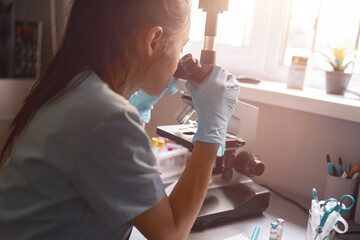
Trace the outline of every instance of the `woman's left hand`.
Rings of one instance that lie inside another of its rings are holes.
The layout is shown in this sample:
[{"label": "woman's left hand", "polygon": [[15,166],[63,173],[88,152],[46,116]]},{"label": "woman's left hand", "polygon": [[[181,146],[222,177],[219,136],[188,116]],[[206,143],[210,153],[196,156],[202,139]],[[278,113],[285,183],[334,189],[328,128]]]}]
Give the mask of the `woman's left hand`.
[{"label": "woman's left hand", "polygon": [[132,95],[131,95],[129,99],[129,103],[136,107],[139,112],[141,120],[145,123],[149,123],[151,116],[151,109],[152,111],[154,105],[158,102],[165,92],[168,90],[169,94],[173,95],[179,91],[175,86],[173,86],[177,81],[178,79],[173,77],[171,81],[169,82],[167,86],[157,97],[153,97],[140,90],[140,91],[136,92]]}]

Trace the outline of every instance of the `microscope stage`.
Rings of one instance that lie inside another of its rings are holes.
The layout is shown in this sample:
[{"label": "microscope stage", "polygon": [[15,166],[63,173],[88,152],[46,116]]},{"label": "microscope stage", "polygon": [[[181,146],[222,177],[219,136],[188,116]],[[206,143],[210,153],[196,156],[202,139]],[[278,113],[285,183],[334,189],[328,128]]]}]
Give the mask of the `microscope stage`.
[{"label": "microscope stage", "polygon": [[[186,124],[182,125],[174,125],[158,126],[157,129],[157,135],[167,138],[183,146],[191,151],[192,151],[194,146],[192,142],[193,137],[196,132],[197,128],[194,125],[190,124]],[[235,149],[241,147],[245,145],[245,141],[243,138],[239,138],[235,136],[230,133],[227,133],[226,140],[226,149],[228,150]]]}]

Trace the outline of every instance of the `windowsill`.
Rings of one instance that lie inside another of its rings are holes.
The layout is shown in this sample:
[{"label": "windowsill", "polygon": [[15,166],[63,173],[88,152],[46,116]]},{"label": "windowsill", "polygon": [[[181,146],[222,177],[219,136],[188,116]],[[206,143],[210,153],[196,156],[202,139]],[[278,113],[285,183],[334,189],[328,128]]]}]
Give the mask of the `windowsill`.
[{"label": "windowsill", "polygon": [[247,100],[286,108],[336,118],[360,123],[360,98],[350,93],[346,93],[345,96],[326,94],[325,90],[321,89],[306,87],[302,90],[287,88],[285,83],[280,83],[262,80],[262,82],[258,84],[253,84],[241,83],[241,87],[240,98],[246,101]]}]

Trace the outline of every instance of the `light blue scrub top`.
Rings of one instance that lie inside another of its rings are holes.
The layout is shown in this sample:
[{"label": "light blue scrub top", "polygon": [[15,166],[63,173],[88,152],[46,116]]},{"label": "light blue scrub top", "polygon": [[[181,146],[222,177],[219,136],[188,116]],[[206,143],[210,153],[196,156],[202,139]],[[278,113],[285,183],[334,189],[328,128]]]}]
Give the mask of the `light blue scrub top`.
[{"label": "light blue scrub top", "polygon": [[5,233],[14,235],[15,239],[55,240],[60,239],[122,239],[128,237],[131,227],[129,221],[158,203],[164,196],[164,188],[155,165],[155,158],[151,150],[150,141],[141,124],[138,111],[121,96],[112,91],[95,73],[90,72],[84,81],[69,92],[54,101],[48,103],[39,109],[17,139],[9,157],[0,172],[0,240]]}]

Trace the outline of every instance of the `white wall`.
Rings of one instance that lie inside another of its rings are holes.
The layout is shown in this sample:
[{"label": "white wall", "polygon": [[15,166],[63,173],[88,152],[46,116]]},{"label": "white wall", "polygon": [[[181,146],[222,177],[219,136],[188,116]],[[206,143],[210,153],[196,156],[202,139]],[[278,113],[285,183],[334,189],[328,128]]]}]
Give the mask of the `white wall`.
[{"label": "white wall", "polygon": [[17,112],[24,98],[25,98],[34,82],[34,80],[24,80],[16,79],[6,80],[0,79],[0,148],[1,150],[8,133],[8,128],[11,121]]},{"label": "white wall", "polygon": [[[7,130],[11,120],[17,112],[24,98],[28,93],[35,80],[31,79],[24,80],[18,79],[0,79],[0,149],[1,149],[8,134]],[[42,59],[42,68],[43,70],[51,55],[50,13],[50,0],[16,0],[15,5],[15,20],[24,20],[41,21],[43,22],[42,53],[41,55]]]},{"label": "white wall", "polygon": [[326,160],[326,154],[330,155],[331,159],[337,163],[339,157],[342,157],[343,163],[360,164],[360,124],[358,123],[283,108],[254,102],[248,102],[260,108],[256,141],[255,146],[255,152],[260,155],[266,166],[264,174],[256,179],[256,181],[269,185],[277,189],[306,198],[311,198],[311,190],[313,187],[317,188],[319,196],[323,196],[326,180],[327,173]]},{"label": "white wall", "polygon": [[156,136],[156,128],[157,126],[166,125],[173,125],[178,124],[175,119],[176,112],[177,113],[180,109],[183,105],[183,103],[181,99],[181,95],[177,94],[176,94],[172,96],[166,93],[163,96],[160,100],[155,106],[153,110],[151,112],[151,118],[150,123],[146,125],[146,130],[150,137],[152,137]]}]

